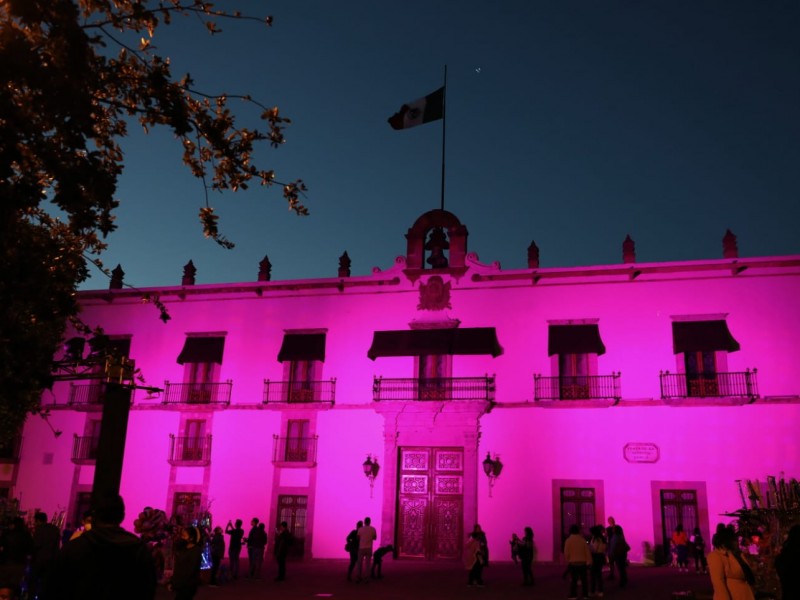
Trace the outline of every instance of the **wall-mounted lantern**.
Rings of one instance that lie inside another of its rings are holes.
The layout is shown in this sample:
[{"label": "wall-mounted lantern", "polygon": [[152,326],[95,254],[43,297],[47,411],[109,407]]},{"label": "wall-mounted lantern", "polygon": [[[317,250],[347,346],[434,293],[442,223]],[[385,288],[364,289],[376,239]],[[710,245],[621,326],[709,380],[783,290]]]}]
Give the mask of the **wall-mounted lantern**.
[{"label": "wall-mounted lantern", "polygon": [[370,453],[362,465],[364,475],[368,478],[370,485],[370,498],[373,498],[374,481],[377,476],[380,469],[378,462],[377,457],[373,458]]},{"label": "wall-mounted lantern", "polygon": [[498,455],[495,455],[494,459],[492,459],[490,453],[487,451],[487,457],[482,463],[484,472],[489,480],[489,497],[492,497],[492,489],[496,480],[502,472],[503,466]]}]

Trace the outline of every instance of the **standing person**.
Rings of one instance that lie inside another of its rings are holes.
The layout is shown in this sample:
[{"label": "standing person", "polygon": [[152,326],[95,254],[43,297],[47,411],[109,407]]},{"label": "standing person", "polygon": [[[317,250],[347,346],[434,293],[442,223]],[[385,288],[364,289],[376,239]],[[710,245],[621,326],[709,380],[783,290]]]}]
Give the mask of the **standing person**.
[{"label": "standing person", "polygon": [[216,587],[218,584],[218,575],[225,552],[225,541],[222,528],[218,526],[214,528],[210,544],[211,566],[210,585]]},{"label": "standing person", "polygon": [[290,548],[293,542],[293,538],[291,533],[288,528],[288,522],[282,521],[279,526],[274,544],[274,554],[278,568],[278,573],[275,581],[284,581],[286,576],[286,562]]},{"label": "standing person", "polygon": [[511,550],[511,558],[515,565],[519,563],[519,558],[518,553],[519,545],[521,541],[519,537],[516,533],[512,533],[509,542]]},{"label": "standing person", "polygon": [[70,541],[79,537],[87,531],[91,530],[93,517],[91,511],[87,511],[83,514],[81,527],[74,530],[73,531],[68,539]]},{"label": "standing person", "polygon": [[[605,529],[606,536],[605,537],[606,541],[610,544],[610,541],[614,533],[614,529],[616,525],[615,517],[609,516],[607,521],[608,525]],[[609,547],[608,561],[609,569],[609,574],[608,579],[611,580],[615,579],[615,567],[614,563],[613,558],[610,553],[610,545]]]},{"label": "standing person", "polygon": [[263,561],[264,551],[268,541],[268,537],[265,530],[264,524],[259,522],[258,518],[251,519],[251,529],[248,534],[247,539],[247,543],[250,577],[260,576]]},{"label": "standing person", "polygon": [[2,535],[0,546],[3,550],[5,573],[8,581],[17,585],[21,584],[24,576],[27,561],[32,552],[33,546],[33,539],[22,517],[13,517],[9,527]]},{"label": "standing person", "polygon": [[675,545],[676,550],[677,564],[680,571],[688,572],[688,535],[684,530],[682,524],[678,524],[672,536],[672,541]]},{"label": "standing person", "polygon": [[753,577],[752,571],[740,554],[736,535],[732,528],[724,527],[718,529],[713,539],[714,548],[707,558],[710,577],[714,591],[713,600],[754,600],[754,594],[750,583],[746,580]]},{"label": "standing person", "polygon": [[34,591],[34,595],[40,598],[47,598],[47,582],[49,569],[59,549],[61,534],[58,527],[48,522],[46,513],[36,512],[34,516],[33,550],[32,559],[32,587]]},{"label": "standing person", "polygon": [[481,545],[481,549],[483,560],[483,567],[489,567],[489,553],[487,537],[485,532],[484,532],[479,524],[475,524],[473,531],[476,535]]},{"label": "standing person", "polygon": [[358,581],[368,581],[370,572],[373,543],[377,538],[377,533],[374,527],[371,526],[371,518],[367,516],[364,520],[364,525],[358,529],[357,534],[359,542],[358,559]]},{"label": "standing person", "polygon": [[236,519],[235,528],[230,520],[226,526],[225,533],[231,537],[228,545],[229,563],[232,580],[238,579],[239,573],[240,556],[242,548],[242,541],[244,536],[244,532],[241,519]]},{"label": "standing person", "polygon": [[702,573],[707,573],[707,563],[705,555],[705,542],[699,527],[694,527],[693,534],[690,540],[690,547],[694,551],[694,556],[696,573],[700,573],[702,568]]},{"label": "standing person", "polygon": [[565,541],[564,546],[564,555],[570,577],[570,582],[569,599],[573,600],[577,599],[577,588],[579,579],[582,587],[582,592],[584,596],[588,595],[588,567],[592,563],[592,559],[588,544],[584,538],[580,534],[580,527],[576,524],[572,524],[569,529],[569,535]]},{"label": "standing person", "polygon": [[595,525],[590,531],[592,536],[589,543],[589,547],[592,558],[592,563],[590,569],[590,593],[599,597],[603,597],[603,587],[604,587],[602,574],[603,568],[606,563],[608,545],[604,536],[605,530],[602,525]]},{"label": "standing person", "polygon": [[532,570],[532,564],[535,555],[534,536],[532,528],[528,526],[524,528],[524,536],[518,541],[517,548],[517,554],[520,560],[524,586],[530,586],[534,585],[534,578]]},{"label": "standing person", "polygon": [[788,536],[775,560],[775,566],[781,585],[782,598],[787,599],[795,599],[800,598],[800,525],[794,525],[790,530]]},{"label": "standing person", "polygon": [[613,559],[619,574],[619,587],[622,588],[626,587],[628,582],[627,573],[627,567],[628,553],[631,549],[624,536],[623,528],[619,525],[615,525],[612,537],[609,541],[609,554]]},{"label": "standing person", "polygon": [[363,521],[358,521],[355,528],[347,535],[346,539],[345,550],[349,553],[350,559],[347,575],[347,581],[352,581],[352,573],[358,560],[359,541],[357,532],[363,525]]},{"label": "standing person", "polygon": [[473,531],[470,534],[465,547],[463,556],[464,564],[468,571],[468,586],[484,587],[484,583],[482,577],[482,572],[484,565],[484,558],[482,550],[482,545],[477,532]]},{"label": "standing person", "polygon": [[173,575],[168,584],[168,589],[175,592],[175,600],[193,600],[200,582],[200,573],[202,554],[201,533],[195,526],[189,526],[181,531],[180,538],[174,549],[175,554]]},{"label": "standing person", "polygon": [[155,567],[150,549],[138,536],[123,529],[120,525],[126,515],[123,499],[116,493],[99,498],[93,510],[93,527],[77,538],[66,543],[56,556],[51,572],[48,600],[151,600],[155,598],[157,582]]}]

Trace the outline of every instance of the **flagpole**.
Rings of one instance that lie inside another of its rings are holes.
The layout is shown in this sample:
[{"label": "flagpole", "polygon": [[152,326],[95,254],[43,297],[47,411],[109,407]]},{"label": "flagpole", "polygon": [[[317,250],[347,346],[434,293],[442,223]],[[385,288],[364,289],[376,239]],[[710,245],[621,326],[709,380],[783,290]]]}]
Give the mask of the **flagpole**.
[{"label": "flagpole", "polygon": [[444,67],[444,76],[443,97],[442,104],[443,108],[442,115],[442,160],[441,183],[441,210],[444,210],[445,194],[445,147],[446,134],[445,136],[446,128],[446,102],[447,68],[447,64]]}]

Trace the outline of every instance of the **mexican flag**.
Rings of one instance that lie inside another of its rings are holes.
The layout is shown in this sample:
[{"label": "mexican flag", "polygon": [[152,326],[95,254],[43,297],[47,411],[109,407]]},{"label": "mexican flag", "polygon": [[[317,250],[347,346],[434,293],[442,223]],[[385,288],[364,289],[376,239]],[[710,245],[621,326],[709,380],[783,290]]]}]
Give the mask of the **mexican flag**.
[{"label": "mexican flag", "polygon": [[396,130],[406,129],[443,118],[444,110],[444,87],[442,87],[424,97],[403,105],[398,112],[388,119],[388,121],[392,128]]}]

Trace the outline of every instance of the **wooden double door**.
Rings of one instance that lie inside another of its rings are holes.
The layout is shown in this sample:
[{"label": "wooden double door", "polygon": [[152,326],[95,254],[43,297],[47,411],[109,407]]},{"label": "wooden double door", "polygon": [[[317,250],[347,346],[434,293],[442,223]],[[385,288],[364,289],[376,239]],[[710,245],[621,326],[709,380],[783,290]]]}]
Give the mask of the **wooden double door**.
[{"label": "wooden double door", "polygon": [[397,533],[397,549],[400,557],[410,558],[454,560],[460,558],[464,542],[463,521],[464,449],[460,448],[416,447],[401,447],[399,451]]}]

